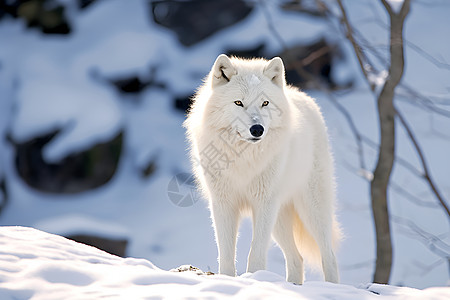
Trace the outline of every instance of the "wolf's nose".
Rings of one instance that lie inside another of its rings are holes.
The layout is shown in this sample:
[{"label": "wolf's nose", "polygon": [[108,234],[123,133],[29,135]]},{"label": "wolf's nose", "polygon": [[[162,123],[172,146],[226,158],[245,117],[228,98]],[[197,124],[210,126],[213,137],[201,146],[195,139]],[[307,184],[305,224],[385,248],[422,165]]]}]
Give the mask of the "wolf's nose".
[{"label": "wolf's nose", "polygon": [[250,127],[250,131],[251,135],[255,137],[259,137],[263,135],[264,129],[265,128],[261,125],[257,124]]}]

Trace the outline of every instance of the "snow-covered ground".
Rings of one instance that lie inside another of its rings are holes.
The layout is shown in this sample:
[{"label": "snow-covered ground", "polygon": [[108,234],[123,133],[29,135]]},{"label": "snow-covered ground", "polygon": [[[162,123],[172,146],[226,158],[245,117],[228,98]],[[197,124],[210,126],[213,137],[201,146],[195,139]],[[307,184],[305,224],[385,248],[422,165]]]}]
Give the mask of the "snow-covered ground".
[{"label": "snow-covered ground", "polygon": [[[257,6],[245,20],[223,30],[191,48],[181,46],[172,33],[149,20],[146,1],[135,0],[125,1],[96,1],[84,11],[70,10],[70,17],[76,30],[68,37],[42,35],[38,31],[26,29],[21,21],[5,19],[0,22],[0,41],[7,41],[0,46],[0,177],[6,177],[9,202],[0,215],[0,225],[23,225],[62,235],[85,233],[129,240],[127,256],[148,259],[164,271],[188,263],[207,271],[217,271],[217,253],[206,203],[200,200],[187,207],[176,206],[168,197],[168,185],[177,174],[190,172],[182,113],[173,109],[173,98],[190,94],[199,84],[218,54],[228,49],[247,49],[265,41],[268,54],[277,54],[282,47],[269,30],[263,10]],[[450,244],[449,223],[425,184],[401,165],[396,164],[392,181],[404,191],[390,189],[390,208],[393,216],[394,262],[391,283],[419,288],[449,285],[448,261],[429,250],[436,238]],[[371,281],[375,258],[374,233],[370,209],[369,184],[360,174],[354,139],[345,120],[323,93],[308,91],[318,100],[330,131],[337,167],[339,219],[346,237],[338,254],[342,283],[358,286]],[[14,168],[14,153],[12,147],[3,137],[9,134],[18,142],[52,130],[61,125],[63,132],[43,149],[47,162],[54,162],[71,153],[85,149],[114,135],[120,130],[125,131],[124,148],[117,172],[112,180],[100,188],[73,195],[46,194],[32,189],[21,180]],[[406,69],[404,82],[440,103],[447,103],[449,70],[422,54],[422,50],[441,62],[450,61],[449,19],[450,1],[435,1],[429,5],[422,1],[414,1],[405,29],[405,36],[411,44],[406,47]],[[345,59],[333,72],[337,81],[344,82],[350,77],[356,80],[351,92],[337,94],[338,100],[352,115],[359,130],[375,142],[379,138],[374,99],[362,79],[350,46],[332,25],[317,18],[280,10],[275,6],[269,9],[273,22],[288,45],[311,42],[321,37],[341,43]],[[115,265],[144,264],[136,268],[155,275],[155,282],[181,282],[188,294],[212,290],[218,293],[230,291],[280,293],[303,291],[314,293],[341,292],[368,297],[377,296],[362,289],[316,282],[321,276],[308,270],[305,286],[296,287],[283,283],[284,257],[275,245],[268,253],[268,271],[232,279],[218,276],[204,277],[166,273],[141,261],[113,258],[103,253],[106,267],[116,270]],[[435,180],[446,198],[450,198],[448,178],[450,167],[449,119],[426,111],[404,92],[398,95],[397,103],[417,134]],[[345,1],[352,22],[384,56],[388,39],[386,14],[378,1]],[[40,289],[42,282],[50,282],[69,266],[62,260],[43,267],[48,261],[15,256],[16,251],[27,249],[22,243],[10,241],[0,249],[7,259],[9,250],[14,263],[5,263],[6,267],[19,270],[4,285],[21,287],[20,268],[37,267],[23,282]],[[151,87],[137,96],[121,95],[103,79],[138,74],[146,79],[151,66],[159,66],[155,80],[166,83],[166,88]],[[89,264],[93,274],[74,275],[75,283],[85,284],[78,290],[89,290],[104,283],[107,292],[111,290],[111,278],[98,275],[103,265]],[[237,266],[238,274],[244,274],[251,237],[251,224],[244,219],[238,243]],[[420,164],[403,130],[399,127],[397,154],[419,169]],[[149,178],[142,177],[139,172],[149,161],[157,158],[156,172]],[[365,163],[369,171],[373,169],[377,154],[371,147],[365,147]],[[385,294],[405,293],[410,290],[371,285]],[[132,275],[127,281],[133,286],[132,291],[158,289],[157,285],[149,287],[134,283]],[[421,235],[411,230],[409,220],[433,236]],[[25,298],[35,289],[24,287],[16,298]],[[74,285],[49,284],[41,288],[64,289]],[[221,285],[238,287],[215,290],[216,280]],[[275,281],[265,290],[259,281]],[[35,232],[37,245],[42,234]],[[382,73],[374,81],[383,82]],[[158,288],[171,290],[169,284]],[[124,287],[117,278],[116,287]],[[381,71],[387,68],[378,62]],[[47,249],[48,254],[60,251]],[[71,282],[70,276],[60,276]],[[80,265],[88,263],[80,258]]]},{"label": "snow-covered ground", "polygon": [[102,299],[194,299],[329,299],[343,300],[382,299],[422,299],[447,300],[450,296],[450,288],[430,288],[423,290],[374,284],[361,285],[360,287],[311,281],[299,286],[288,283],[280,275],[267,271],[259,271],[253,274],[247,273],[237,277],[230,277],[222,275],[207,275],[195,270],[189,271],[189,267],[179,268],[185,272],[161,270],[147,260],[131,258],[119,258],[92,247],[77,243],[59,236],[24,227],[0,227],[0,300],[27,299],[41,300]]}]

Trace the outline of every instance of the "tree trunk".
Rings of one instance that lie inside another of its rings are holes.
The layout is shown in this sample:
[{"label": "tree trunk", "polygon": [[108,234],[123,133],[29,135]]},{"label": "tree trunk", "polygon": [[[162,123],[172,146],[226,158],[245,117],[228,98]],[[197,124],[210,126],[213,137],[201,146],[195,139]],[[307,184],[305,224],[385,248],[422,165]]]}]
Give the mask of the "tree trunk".
[{"label": "tree trunk", "polygon": [[390,60],[389,75],[377,100],[380,129],[380,146],[378,159],[371,185],[372,210],[374,218],[376,233],[377,254],[376,265],[373,282],[380,283],[388,283],[390,277],[392,262],[392,246],[390,230],[387,190],[395,156],[395,111],[393,103],[395,89],[402,77],[404,66],[403,37],[403,28],[404,20],[409,11],[410,4],[410,0],[405,0],[399,14],[393,12],[387,1],[381,0],[389,14],[390,20]]}]

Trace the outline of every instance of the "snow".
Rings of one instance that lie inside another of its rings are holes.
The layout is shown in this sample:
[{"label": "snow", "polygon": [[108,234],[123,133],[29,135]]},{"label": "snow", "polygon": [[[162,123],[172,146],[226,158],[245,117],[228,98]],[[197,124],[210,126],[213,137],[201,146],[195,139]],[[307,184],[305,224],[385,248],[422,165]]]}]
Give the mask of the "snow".
[{"label": "snow", "polygon": [[[386,80],[388,75],[389,75],[387,70],[381,70],[383,71],[379,72],[376,74],[373,72],[368,72],[368,79],[370,83],[371,84],[375,86],[375,90],[377,91],[381,91],[381,89],[384,84]],[[379,94],[379,92],[376,93]]]},{"label": "snow", "polygon": [[121,226],[108,220],[102,220],[98,218],[94,218],[83,215],[71,214],[67,214],[43,220],[37,223],[36,227],[48,232],[58,233],[58,235],[69,236],[77,234],[89,234],[97,236],[115,239],[126,238],[129,234],[128,230]]},{"label": "snow", "polygon": [[[92,48],[93,50],[80,54],[74,64],[74,68],[82,70],[87,70],[91,68],[98,71],[103,74],[126,75],[137,71],[138,69],[142,73],[149,68],[150,63],[157,57],[160,57],[159,47],[155,47],[155,42],[160,43],[157,36],[149,34],[143,34],[132,32],[120,32],[105,40],[99,43]],[[147,65],[142,63],[147,61]]]},{"label": "snow", "polygon": [[387,2],[395,13],[399,13],[403,5],[404,1],[405,0],[387,0]]},{"label": "snow", "polygon": [[[116,95],[101,86],[92,84],[88,81],[78,82],[68,79],[61,80],[53,78],[44,80],[36,79],[22,82],[17,98],[17,104],[20,108],[13,121],[12,136],[17,143],[24,142],[43,132],[48,133],[62,128],[61,132],[44,148],[43,155],[48,162],[56,162],[64,158],[70,153],[82,151],[99,142],[104,142],[117,135],[122,126],[122,116],[118,107]],[[91,108],[86,110],[87,105]]]},{"label": "snow", "polygon": [[[84,11],[75,10],[71,1],[64,0],[71,8],[69,12],[75,29],[69,37],[48,36],[26,28],[23,23],[5,18],[0,23],[0,40],[8,40],[0,48],[0,178],[6,178],[9,201],[0,215],[0,225],[24,225],[63,235],[81,233],[97,234],[128,239],[127,256],[145,258],[166,270],[188,263],[207,271],[217,271],[217,251],[206,201],[197,201],[190,207],[176,206],[168,197],[168,184],[178,174],[191,172],[182,122],[185,114],[173,110],[173,97],[190,95],[210,69],[217,55],[231,49],[247,49],[265,42],[268,56],[278,54],[282,47],[269,30],[263,9],[256,7],[246,19],[189,48],[181,46],[173,33],[153,23],[147,15],[148,7],[145,1],[97,1]],[[268,254],[268,271],[244,275],[251,238],[251,221],[243,220],[238,241],[237,264],[238,278],[194,276],[168,273],[152,267],[141,260],[112,258],[103,253],[99,255],[112,275],[106,279],[102,268],[60,251],[61,257],[73,258],[78,262],[69,267],[64,260],[32,259],[19,266],[25,270],[28,262],[38,269],[35,274],[17,272],[7,284],[16,288],[15,298],[27,298],[43,285],[57,293],[60,288],[69,294],[70,281],[89,293],[98,282],[107,295],[117,285],[113,293],[140,294],[143,289],[160,289],[169,294],[178,290],[159,286],[145,287],[125,276],[129,273],[144,274],[141,283],[156,280],[180,282],[179,290],[191,295],[207,293],[254,295],[260,293],[304,297],[310,292],[319,298],[343,292],[369,299],[378,295],[365,291],[366,287],[387,297],[408,293],[409,289],[364,284],[371,281],[375,259],[374,234],[368,189],[377,152],[366,143],[364,147],[366,169],[360,169],[354,139],[345,120],[323,93],[307,91],[319,101],[329,129],[337,167],[339,219],[346,237],[338,254],[342,282],[363,288],[317,282],[322,276],[307,269],[305,286],[297,287],[284,283],[284,258],[277,246],[271,247]],[[422,288],[449,285],[447,261],[430,251],[433,239],[421,238],[401,222],[411,220],[449,245],[450,239],[448,222],[425,184],[398,163],[391,180],[421,201],[415,201],[399,189],[391,189],[389,205],[393,216],[394,261],[391,284]],[[124,147],[117,171],[112,180],[100,188],[73,195],[46,194],[30,188],[19,177],[14,167],[15,156],[12,145],[3,138],[9,133],[19,142],[57,129],[63,130],[44,150],[45,159],[51,163],[105,140],[124,130]],[[450,27],[447,1],[428,3],[414,1],[405,25],[405,38],[418,47],[406,46],[406,69],[403,81],[438,103],[447,104],[449,70],[438,66],[422,55],[418,48],[443,62],[450,61],[450,40],[444,39]],[[351,114],[358,129],[376,143],[378,138],[376,103],[361,75],[351,47],[335,29],[321,19],[284,11],[270,1],[265,1],[272,21],[288,46],[315,41],[322,37],[340,44],[345,58],[332,73],[338,82],[355,79],[354,90],[335,93],[338,100]],[[449,119],[423,110],[419,101],[401,88],[397,103],[417,134],[434,178],[446,198],[450,198],[448,179],[450,145],[446,130],[450,125]],[[386,13],[380,3],[367,0],[344,2],[353,25],[385,58],[388,39]],[[138,95],[121,95],[106,80],[136,75],[148,80],[152,66],[157,68],[153,80],[166,84],[166,88],[150,87]],[[399,126],[397,154],[420,170],[420,163],[403,130]],[[64,276],[66,284],[50,283],[55,278],[39,267],[50,260],[55,275],[63,269],[76,274],[74,282]],[[371,73],[371,79],[379,88],[385,80],[387,65],[366,51],[379,73]],[[140,172],[152,159],[156,161],[155,172],[147,179]],[[77,264],[96,271],[80,274]],[[410,290],[425,297],[432,289]],[[60,245],[51,244],[46,252],[58,252]],[[122,271],[112,271],[124,265],[124,283],[120,281]],[[14,270],[17,259],[3,265]],[[299,288],[306,294],[299,296],[296,292]],[[29,274],[22,283],[19,276]],[[15,240],[9,247],[22,244]]]},{"label": "snow", "polygon": [[253,274],[246,273],[238,277],[230,277],[222,275],[208,275],[192,268],[184,266],[170,272],[158,268],[145,259],[120,258],[91,247],[61,237],[26,227],[0,227],[0,298],[5,300],[20,299],[46,300],[59,299],[151,299],[155,298],[174,299],[221,299],[235,297],[239,299],[344,299],[433,299],[437,300],[450,298],[450,288],[432,288],[421,290],[411,288],[369,284],[358,287],[322,282],[308,281],[300,287],[286,282],[280,275],[267,271],[259,271]]}]

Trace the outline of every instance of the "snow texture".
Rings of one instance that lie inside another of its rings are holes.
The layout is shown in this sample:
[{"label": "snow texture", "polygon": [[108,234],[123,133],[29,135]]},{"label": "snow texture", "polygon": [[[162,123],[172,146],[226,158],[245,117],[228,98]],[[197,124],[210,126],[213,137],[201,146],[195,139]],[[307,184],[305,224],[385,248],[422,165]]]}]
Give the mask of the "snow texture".
[{"label": "snow texture", "polygon": [[235,278],[222,275],[204,275],[194,268],[182,266],[179,270],[165,271],[156,267],[149,261],[142,259],[116,257],[89,246],[77,243],[59,236],[24,227],[0,227],[0,298],[4,300],[23,299],[41,300],[102,299],[224,299],[228,298],[247,299],[343,299],[347,300],[376,299],[426,299],[445,300],[450,297],[450,288],[431,288],[423,290],[383,285],[370,284],[357,288],[352,286],[322,282],[307,282],[299,287],[285,281],[280,275],[267,271],[259,271],[253,274],[247,273]]}]

